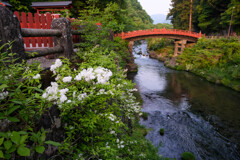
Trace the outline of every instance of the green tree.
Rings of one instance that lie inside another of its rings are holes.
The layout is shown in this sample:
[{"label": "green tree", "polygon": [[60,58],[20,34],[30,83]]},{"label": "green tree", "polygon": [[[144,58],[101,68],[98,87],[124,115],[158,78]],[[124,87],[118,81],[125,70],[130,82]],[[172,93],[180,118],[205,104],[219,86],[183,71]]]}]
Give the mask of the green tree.
[{"label": "green tree", "polygon": [[167,15],[167,19],[170,19],[172,24],[175,29],[179,29],[188,30],[189,26],[189,21],[190,5],[190,1],[188,0],[171,0],[171,4],[172,8],[170,10],[169,14]]},{"label": "green tree", "polygon": [[9,2],[12,6],[11,10],[14,11],[24,12],[28,12],[32,9],[31,6],[32,0],[9,0]]},{"label": "green tree", "polygon": [[201,0],[201,1],[197,8],[199,16],[198,18],[199,22],[199,24],[198,25],[203,32],[208,34],[213,33],[222,33],[228,28],[224,28],[223,24],[222,26],[221,23],[221,14],[225,12],[229,3],[230,3],[230,0]]},{"label": "green tree", "polygon": [[[228,9],[223,13],[221,15],[221,24],[222,24],[224,28],[228,28],[230,24],[231,16],[232,16],[232,25],[231,23],[233,31],[233,32],[237,32],[239,35],[240,31],[240,1],[236,0],[232,0],[230,4],[228,5]],[[233,16],[231,15],[233,14]]]}]

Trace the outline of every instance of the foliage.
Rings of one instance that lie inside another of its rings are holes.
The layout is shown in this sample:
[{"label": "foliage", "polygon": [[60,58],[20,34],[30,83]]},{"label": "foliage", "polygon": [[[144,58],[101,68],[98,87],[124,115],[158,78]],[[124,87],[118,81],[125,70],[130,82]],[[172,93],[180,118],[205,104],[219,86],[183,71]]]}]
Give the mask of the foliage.
[{"label": "foliage", "polygon": [[[210,34],[218,34],[225,35],[227,34],[230,23],[232,13],[233,13],[232,24],[232,26],[233,32],[237,32],[239,35],[240,29],[239,31],[240,25],[240,15],[239,17],[240,9],[240,2],[237,0],[198,0],[200,1],[193,0],[193,12],[192,19],[194,31],[202,31],[203,33]],[[172,7],[170,10],[170,12],[167,17],[170,19],[175,29],[183,29],[187,30],[188,28],[189,21],[190,5],[190,1],[188,0],[172,0]]]},{"label": "foliage", "polygon": [[[203,32],[206,33],[221,33],[225,28],[221,25],[219,25],[221,22],[221,14],[226,10],[228,5],[230,2],[230,0],[217,0],[219,1],[213,0],[201,0],[201,1],[197,8],[199,14],[198,21],[199,19],[199,23],[198,25]],[[218,25],[216,25],[217,23]]]},{"label": "foliage", "polygon": [[188,30],[189,20],[190,1],[188,0],[171,0],[172,4],[171,3],[172,9],[171,7],[170,11],[167,16],[167,19],[171,19],[171,23],[172,23],[174,28],[177,29],[179,29]]},{"label": "foliage", "polygon": [[[82,14],[85,13],[92,13],[94,9],[94,11],[96,11],[95,15],[99,15],[98,23],[99,22],[103,23],[102,22],[101,16],[104,16],[105,12],[110,12],[112,13],[110,18],[114,20],[115,26],[121,26],[117,31],[119,32],[123,31],[127,31],[139,29],[144,29],[153,27],[152,22],[153,22],[149,15],[147,14],[145,10],[143,10],[140,4],[137,0],[129,0],[109,1],[87,0],[85,1],[73,1],[73,7],[74,9],[72,11],[74,15],[75,13],[75,17],[79,17],[79,19],[84,20],[88,14]],[[118,25],[115,24],[116,21]]]},{"label": "foliage", "polygon": [[14,154],[17,158],[17,154],[20,156],[28,156],[33,155],[37,153],[44,152],[45,148],[44,146],[46,135],[46,131],[43,130],[39,131],[35,131],[36,123],[46,108],[46,103],[42,100],[41,95],[43,91],[41,88],[40,78],[41,79],[40,73],[41,69],[38,63],[28,65],[24,62],[15,64],[16,59],[13,59],[14,55],[11,51],[11,44],[6,44],[0,47],[0,51],[4,46],[9,45],[10,52],[1,52],[0,57],[0,122],[1,126],[0,135],[0,158],[10,159]]},{"label": "foliage", "polygon": [[156,38],[148,40],[148,47],[150,50],[154,50],[154,51],[162,49],[168,46],[173,45],[173,40],[171,40],[164,38]]},{"label": "foliage", "polygon": [[160,128],[159,132],[161,136],[162,135],[163,136],[165,131],[164,128]]},{"label": "foliage", "polygon": [[9,0],[9,3],[12,5],[11,9],[14,13],[14,11],[24,12],[28,12],[32,9],[31,6],[32,1],[30,0]]},{"label": "foliage", "polygon": [[195,160],[195,156],[190,152],[186,152],[182,153],[181,157],[182,157],[183,160]]},{"label": "foliage", "polygon": [[186,48],[183,53],[183,54],[178,56],[177,61],[177,69],[181,69],[193,72],[206,78],[211,81],[223,84],[232,88],[236,90],[240,90],[239,68],[240,60],[240,45],[238,40],[233,38],[229,39],[207,39],[201,38],[198,42],[193,48]]},{"label": "foliage", "polygon": [[154,28],[159,29],[164,29],[162,28],[168,29],[172,29],[173,27],[173,25],[172,24],[164,23],[157,23],[159,24],[156,24],[155,23]]}]

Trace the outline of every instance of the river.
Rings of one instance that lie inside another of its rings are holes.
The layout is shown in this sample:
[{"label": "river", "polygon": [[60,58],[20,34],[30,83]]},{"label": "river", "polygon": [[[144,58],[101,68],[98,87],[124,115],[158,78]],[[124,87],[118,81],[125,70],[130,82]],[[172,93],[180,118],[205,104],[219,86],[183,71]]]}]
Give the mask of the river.
[{"label": "river", "polygon": [[[228,88],[208,82],[202,78],[187,72],[181,71],[176,71],[166,68],[163,63],[162,63],[157,60],[135,54],[140,51],[147,56],[147,45],[145,41],[140,45],[135,45],[133,49],[133,53],[135,57],[135,62],[138,66],[138,72],[129,76],[136,84],[144,101],[142,111],[148,113],[148,119],[146,120],[141,119],[140,123],[150,130],[146,137],[146,139],[150,140],[154,146],[158,147],[159,154],[166,157],[180,159],[183,152],[192,152],[195,156],[197,160],[240,160],[240,152],[239,148],[240,140],[240,93],[234,91]],[[159,128],[164,128],[164,134],[162,137],[159,133]]]}]

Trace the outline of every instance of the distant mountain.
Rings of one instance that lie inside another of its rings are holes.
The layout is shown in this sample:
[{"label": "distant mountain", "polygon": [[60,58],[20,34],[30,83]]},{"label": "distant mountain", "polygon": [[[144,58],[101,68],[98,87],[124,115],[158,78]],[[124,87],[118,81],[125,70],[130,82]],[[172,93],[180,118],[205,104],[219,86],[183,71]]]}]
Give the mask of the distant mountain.
[{"label": "distant mountain", "polygon": [[166,16],[168,15],[160,14],[154,14],[156,15],[151,15],[151,17],[153,20],[154,21],[153,24],[162,23],[166,23],[171,24],[170,20],[166,20]]}]

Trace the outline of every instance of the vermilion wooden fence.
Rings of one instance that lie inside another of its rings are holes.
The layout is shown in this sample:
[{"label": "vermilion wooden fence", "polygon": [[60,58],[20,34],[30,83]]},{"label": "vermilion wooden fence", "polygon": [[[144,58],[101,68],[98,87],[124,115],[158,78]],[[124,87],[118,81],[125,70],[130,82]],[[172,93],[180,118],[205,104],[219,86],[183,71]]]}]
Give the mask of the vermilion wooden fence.
[{"label": "vermilion wooden fence", "polygon": [[[31,13],[25,14],[27,13],[22,12],[20,13],[16,11],[14,13],[17,17],[19,19],[21,26],[21,28],[25,28],[42,29],[51,29],[51,24],[52,20],[56,18],[60,18],[61,17],[57,14],[52,14],[48,13],[44,14],[39,14],[35,13],[34,15]],[[23,38],[24,40],[25,48],[35,48],[48,47],[52,47],[54,46],[53,42],[52,37],[25,37]],[[73,35],[73,42],[78,43],[79,41],[79,35]],[[74,28],[73,28],[74,30],[76,29]]]}]

